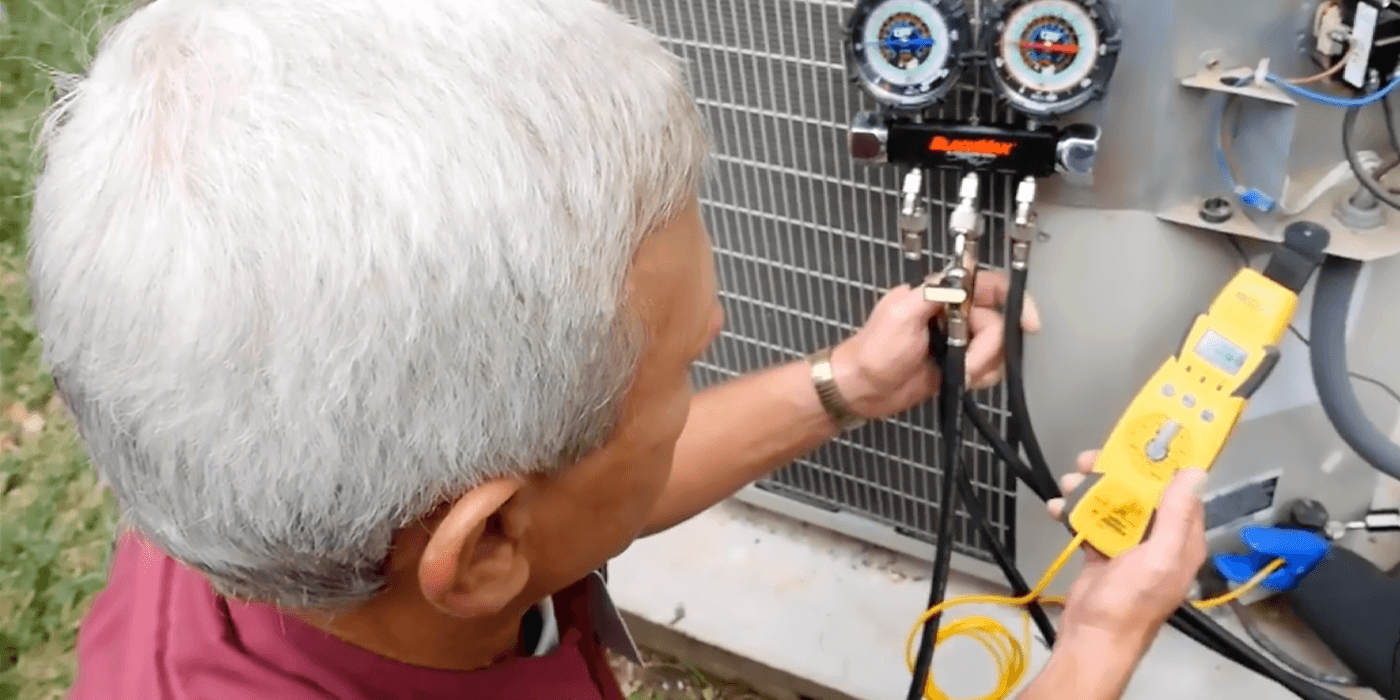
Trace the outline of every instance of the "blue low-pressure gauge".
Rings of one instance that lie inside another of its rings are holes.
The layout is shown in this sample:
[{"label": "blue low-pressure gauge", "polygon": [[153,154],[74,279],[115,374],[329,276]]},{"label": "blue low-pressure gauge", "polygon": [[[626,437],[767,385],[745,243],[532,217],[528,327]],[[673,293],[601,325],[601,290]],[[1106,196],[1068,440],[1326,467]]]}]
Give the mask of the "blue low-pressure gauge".
[{"label": "blue low-pressure gauge", "polygon": [[848,25],[847,54],[851,78],[883,105],[899,111],[918,111],[936,104],[951,88],[961,71],[962,59],[972,44],[972,34],[965,7],[955,0],[883,0],[858,3]]},{"label": "blue low-pressure gauge", "polygon": [[1032,117],[1042,118],[1067,113],[1103,96],[1115,66],[1120,44],[1118,24],[1105,0],[1009,0],[999,6],[989,20],[979,43],[993,78],[1013,108]]}]

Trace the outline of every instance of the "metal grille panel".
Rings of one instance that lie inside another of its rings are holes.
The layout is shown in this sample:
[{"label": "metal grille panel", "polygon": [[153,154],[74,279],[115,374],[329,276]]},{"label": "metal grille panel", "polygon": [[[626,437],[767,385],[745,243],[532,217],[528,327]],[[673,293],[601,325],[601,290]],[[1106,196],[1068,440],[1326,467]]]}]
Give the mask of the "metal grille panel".
[{"label": "metal grille panel", "polygon": [[[853,112],[874,106],[846,77],[841,46],[844,23],[855,3],[829,0],[611,0],[618,9],[658,34],[665,46],[688,62],[690,83],[715,142],[713,172],[702,199],[704,217],[713,237],[722,299],[728,318],[725,331],[693,373],[699,387],[797,358],[847,337],[864,321],[884,290],[901,282],[901,253],[895,231],[899,176],[892,167],[856,164],[846,151],[846,126]],[[891,420],[873,423],[837,439],[759,483],[760,487],[813,506],[855,513],[927,542],[934,540],[938,508],[940,439],[933,405],[923,405]],[[1015,483],[978,436],[968,434],[963,453],[977,491],[1004,544],[1014,556]],[[1003,234],[1013,206],[1014,182],[1000,177],[991,183],[986,234],[982,238],[984,265],[1004,269],[1007,253]],[[992,119],[1000,107],[980,77],[966,72],[940,117]],[[934,174],[928,185],[935,225],[930,252],[941,266],[951,245],[942,229],[955,201],[957,174]],[[960,508],[953,538],[957,551],[986,561],[987,545]],[[978,395],[979,402],[1000,427],[1005,421],[1001,388]]]}]

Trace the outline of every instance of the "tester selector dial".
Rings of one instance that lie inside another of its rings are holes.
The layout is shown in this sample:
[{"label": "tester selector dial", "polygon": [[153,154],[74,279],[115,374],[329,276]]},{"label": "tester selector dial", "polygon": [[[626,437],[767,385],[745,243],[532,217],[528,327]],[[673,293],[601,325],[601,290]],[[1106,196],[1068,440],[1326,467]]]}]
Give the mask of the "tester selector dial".
[{"label": "tester selector dial", "polygon": [[1101,0],[1009,0],[999,6],[984,31],[981,44],[993,78],[1014,108],[1032,117],[1041,118],[1067,113],[1101,97],[1114,70],[1119,49],[1118,26],[1109,6]]},{"label": "tester selector dial", "polygon": [[847,57],[851,78],[883,105],[898,111],[918,111],[937,104],[955,83],[961,70],[963,57],[971,47],[972,31],[964,6],[955,0],[882,0],[874,2],[859,2],[847,27]]}]

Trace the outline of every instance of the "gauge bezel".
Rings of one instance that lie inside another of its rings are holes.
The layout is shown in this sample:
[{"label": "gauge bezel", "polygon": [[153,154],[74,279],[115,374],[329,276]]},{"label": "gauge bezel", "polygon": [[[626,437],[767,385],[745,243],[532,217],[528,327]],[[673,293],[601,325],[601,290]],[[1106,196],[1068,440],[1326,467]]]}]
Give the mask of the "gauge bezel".
[{"label": "gauge bezel", "polygon": [[1048,118],[1072,112],[1102,98],[1114,72],[1121,45],[1120,26],[1111,4],[1103,0],[1054,0],[1076,6],[1086,15],[1097,32],[1098,56],[1094,65],[1076,86],[1059,92],[1047,92],[1036,90],[1013,77],[1001,56],[1001,47],[1009,19],[1020,9],[1051,0],[1007,0],[996,8],[983,30],[978,43],[988,73],[1011,107],[1032,118]]},{"label": "gauge bezel", "polygon": [[[862,0],[857,5],[846,25],[845,46],[846,65],[849,78],[880,104],[895,112],[918,112],[937,105],[957,83],[964,70],[967,59],[975,44],[975,37],[966,7],[960,0]],[[927,88],[916,93],[895,89],[875,71],[868,60],[863,39],[867,22],[877,11],[892,3],[922,5],[942,19],[948,31],[949,44],[947,54],[937,75]]]}]

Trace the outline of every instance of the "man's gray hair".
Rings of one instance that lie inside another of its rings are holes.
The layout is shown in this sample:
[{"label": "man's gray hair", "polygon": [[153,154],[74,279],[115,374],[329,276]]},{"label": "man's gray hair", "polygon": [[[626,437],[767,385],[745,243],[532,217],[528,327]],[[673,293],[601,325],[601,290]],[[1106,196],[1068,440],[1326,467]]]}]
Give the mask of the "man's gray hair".
[{"label": "man's gray hair", "polygon": [[110,483],[126,520],[232,597],[312,610],[353,607],[380,591],[392,533],[489,477],[545,471],[574,462],[609,438],[643,343],[624,288],[636,246],[688,204],[703,176],[708,142],[679,64],[651,35],[595,0],[163,0],[142,8],[107,34],[86,77],[49,113],[30,236],[30,282],[46,359],[100,475]]}]

